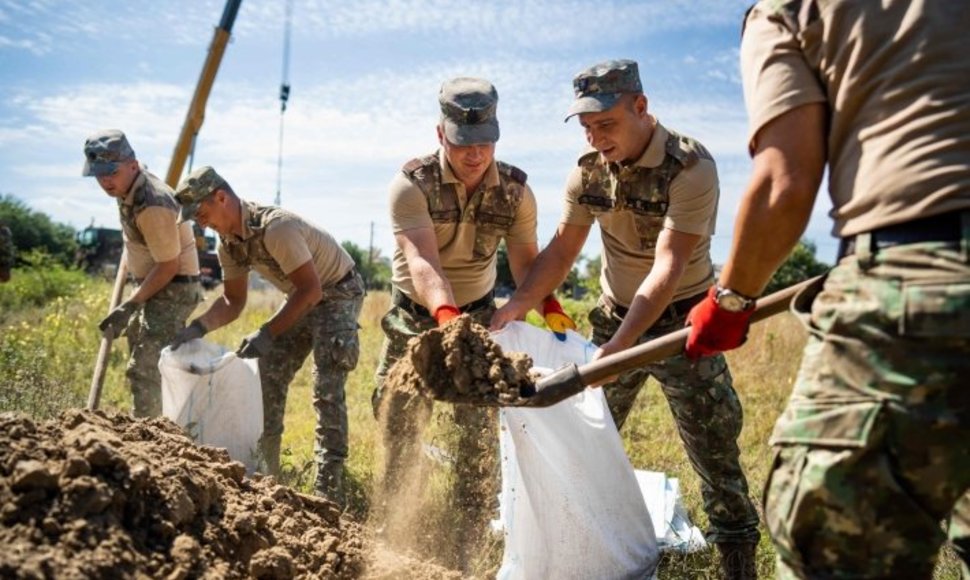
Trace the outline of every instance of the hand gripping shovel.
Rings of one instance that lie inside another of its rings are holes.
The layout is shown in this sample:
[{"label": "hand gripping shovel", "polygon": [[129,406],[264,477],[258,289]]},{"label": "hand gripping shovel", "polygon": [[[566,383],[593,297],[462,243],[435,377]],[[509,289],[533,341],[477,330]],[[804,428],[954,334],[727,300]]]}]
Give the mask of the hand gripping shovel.
[{"label": "hand gripping shovel", "polygon": [[[628,349],[580,366],[574,364],[566,365],[537,381],[535,394],[522,393],[519,398],[499,406],[528,407],[548,407],[579,393],[589,385],[614,375],[682,353],[690,330],[686,327],[682,329]],[[789,287],[758,300],[750,323],[766,319],[787,310],[794,296],[803,289],[822,280],[820,276]]]}]

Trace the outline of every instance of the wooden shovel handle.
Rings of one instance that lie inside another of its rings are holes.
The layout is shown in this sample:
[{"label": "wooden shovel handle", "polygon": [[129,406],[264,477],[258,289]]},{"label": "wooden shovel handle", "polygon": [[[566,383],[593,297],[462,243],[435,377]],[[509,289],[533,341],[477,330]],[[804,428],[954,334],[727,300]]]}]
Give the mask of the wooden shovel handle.
[{"label": "wooden shovel handle", "polygon": [[[102,338],[100,344],[88,397],[87,404],[87,410],[94,410],[98,408],[107,364],[107,359],[112,342],[111,338]],[[108,310],[110,314],[120,303],[127,276],[127,269],[126,250],[124,250],[118,264],[116,277]]]},{"label": "wooden shovel handle", "polygon": [[[665,335],[650,341],[577,367],[583,384],[590,385],[614,375],[680,354],[684,348],[690,329],[687,327]],[[787,310],[794,296],[803,289],[820,280],[819,276],[794,285],[758,300],[750,321],[754,323],[765,319]]]}]

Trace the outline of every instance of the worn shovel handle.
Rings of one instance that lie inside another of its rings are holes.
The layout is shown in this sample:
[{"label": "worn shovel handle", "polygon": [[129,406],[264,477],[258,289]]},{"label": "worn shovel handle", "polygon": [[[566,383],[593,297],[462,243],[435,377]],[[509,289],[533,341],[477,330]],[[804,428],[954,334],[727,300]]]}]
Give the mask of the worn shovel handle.
[{"label": "worn shovel handle", "polygon": [[[680,354],[684,348],[690,329],[686,327],[650,341],[571,369],[564,369],[538,381],[535,406],[545,406],[546,401],[552,404],[579,392],[585,387],[620,373]],[[750,320],[753,324],[787,310],[794,296],[803,289],[819,281],[822,277],[815,277],[774,293],[758,300]]]}]

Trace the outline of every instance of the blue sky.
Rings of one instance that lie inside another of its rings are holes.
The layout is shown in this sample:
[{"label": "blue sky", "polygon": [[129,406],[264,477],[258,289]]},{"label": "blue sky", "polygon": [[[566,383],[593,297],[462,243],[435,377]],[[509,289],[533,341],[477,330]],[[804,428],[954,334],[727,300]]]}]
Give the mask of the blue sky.
[{"label": "blue sky", "polygon": [[[712,252],[716,263],[726,258],[738,199],[747,180],[746,123],[737,62],[740,22],[749,0],[585,1],[361,0],[353,2],[294,0],[289,78],[292,90],[285,121],[282,204],[345,240],[367,247],[373,221],[375,246],[388,256],[393,248],[386,201],[386,186],[404,161],[436,149],[437,91],[445,78],[476,75],[490,80],[497,86],[502,134],[496,156],[525,170],[538,201],[540,245],[550,238],[558,221],[564,179],[585,143],[579,125],[561,121],[571,99],[571,79],[576,72],[596,62],[617,57],[637,59],[651,110],[665,125],[701,140],[714,153],[720,173],[722,195]],[[80,229],[90,223],[117,228],[117,209],[92,179],[80,177],[84,137],[101,128],[124,129],[141,161],[163,178],[224,2],[209,0],[169,0],[114,2],[0,1],[0,192],[17,196],[33,208]],[[243,0],[196,146],[194,164],[214,166],[243,198],[270,204],[275,196],[285,1]],[[828,201],[823,191],[806,235],[818,245],[818,258],[832,262],[836,246],[829,234]],[[584,249],[588,256],[601,250],[597,231]]]}]

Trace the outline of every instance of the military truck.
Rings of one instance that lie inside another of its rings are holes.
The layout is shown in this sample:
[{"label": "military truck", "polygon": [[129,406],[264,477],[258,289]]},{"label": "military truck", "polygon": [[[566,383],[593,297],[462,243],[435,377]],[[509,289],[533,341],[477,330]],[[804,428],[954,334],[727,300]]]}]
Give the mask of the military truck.
[{"label": "military truck", "polygon": [[[122,230],[90,226],[76,233],[77,249],[75,260],[78,267],[93,275],[99,275],[112,280],[116,274],[123,249]],[[196,225],[195,230],[200,270],[200,278],[204,288],[209,289],[216,287],[221,281],[222,270],[218,260],[215,237],[200,232]]]}]

